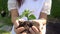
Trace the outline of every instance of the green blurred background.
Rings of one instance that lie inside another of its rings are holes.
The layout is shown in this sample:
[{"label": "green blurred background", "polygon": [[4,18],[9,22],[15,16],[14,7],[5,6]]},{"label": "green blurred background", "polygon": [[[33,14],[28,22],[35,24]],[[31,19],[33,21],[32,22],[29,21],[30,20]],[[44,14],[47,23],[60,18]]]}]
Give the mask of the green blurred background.
[{"label": "green blurred background", "polygon": [[60,0],[52,0],[52,4],[51,15],[52,16],[56,18],[60,18]]}]

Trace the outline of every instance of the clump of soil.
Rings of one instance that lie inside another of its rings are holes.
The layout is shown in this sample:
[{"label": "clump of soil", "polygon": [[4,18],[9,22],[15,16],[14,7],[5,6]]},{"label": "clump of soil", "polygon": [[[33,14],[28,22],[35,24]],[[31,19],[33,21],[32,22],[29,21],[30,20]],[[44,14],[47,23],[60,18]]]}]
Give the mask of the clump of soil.
[{"label": "clump of soil", "polygon": [[24,27],[26,29],[20,33],[24,33],[23,32],[27,34],[31,34],[29,30],[29,27],[30,29],[33,25],[36,26],[39,30],[39,25],[40,27],[39,23],[38,23],[34,21],[25,21],[23,22],[19,21],[19,25],[20,24],[18,28],[20,27]]}]

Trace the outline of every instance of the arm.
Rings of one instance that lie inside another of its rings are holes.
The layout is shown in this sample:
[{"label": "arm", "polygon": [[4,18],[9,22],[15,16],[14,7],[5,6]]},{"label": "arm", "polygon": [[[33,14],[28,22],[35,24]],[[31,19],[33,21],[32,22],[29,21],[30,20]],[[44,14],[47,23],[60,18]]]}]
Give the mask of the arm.
[{"label": "arm", "polygon": [[[50,15],[51,4],[51,0],[46,0],[42,9],[39,17],[39,20],[32,20],[37,22],[41,25],[40,26],[39,30],[34,26],[31,26],[33,27],[28,30],[33,34],[37,33],[41,34],[45,34],[46,32],[46,27],[47,15]],[[40,32],[38,31],[40,30]]]},{"label": "arm", "polygon": [[11,15],[11,19],[13,24],[17,24],[15,22],[17,17],[20,16],[18,14],[18,10],[17,9],[13,9],[10,11]]},{"label": "arm", "polygon": [[[19,15],[18,15],[18,9],[17,9],[18,8],[17,1],[16,0],[8,0],[8,9],[10,12],[11,13],[11,19],[14,27],[14,31],[16,34],[20,34],[21,31],[25,30],[25,28],[24,27],[19,27],[19,28],[17,28],[19,26],[19,23],[15,21],[19,21],[15,19],[17,18]],[[17,28],[17,29],[16,28]]]},{"label": "arm", "polygon": [[12,23],[15,24],[15,21],[18,16],[18,12],[17,7],[18,9],[17,1],[15,0],[8,0],[8,8],[10,12],[11,16]]},{"label": "arm", "polygon": [[[43,7],[41,12],[39,18],[44,20],[47,21],[47,15],[50,15],[51,6],[52,0],[46,0]],[[46,22],[45,21],[45,23],[46,23]]]}]

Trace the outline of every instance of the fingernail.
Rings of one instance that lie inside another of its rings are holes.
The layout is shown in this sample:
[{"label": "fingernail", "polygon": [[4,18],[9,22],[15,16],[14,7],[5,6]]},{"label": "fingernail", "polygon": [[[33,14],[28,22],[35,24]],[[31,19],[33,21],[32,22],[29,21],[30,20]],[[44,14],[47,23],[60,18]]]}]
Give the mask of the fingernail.
[{"label": "fingernail", "polygon": [[24,27],[20,27],[21,30],[22,28],[22,31],[26,29]]},{"label": "fingernail", "polygon": [[34,28],[35,28],[35,26],[31,26]]},{"label": "fingernail", "polygon": [[30,30],[32,29],[30,28],[29,28]]},{"label": "fingernail", "polygon": [[26,28],[23,27],[19,27],[24,29]]},{"label": "fingernail", "polygon": [[34,31],[38,31],[38,29],[34,26],[32,26],[32,28]]},{"label": "fingernail", "polygon": [[29,28],[29,31],[31,31],[31,28]]}]

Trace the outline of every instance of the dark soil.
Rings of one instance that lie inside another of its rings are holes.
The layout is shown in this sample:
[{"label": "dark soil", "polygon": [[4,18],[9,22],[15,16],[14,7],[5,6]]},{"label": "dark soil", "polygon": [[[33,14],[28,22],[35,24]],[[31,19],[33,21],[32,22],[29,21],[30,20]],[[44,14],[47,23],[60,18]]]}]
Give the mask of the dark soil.
[{"label": "dark soil", "polygon": [[29,27],[30,29],[33,25],[36,26],[39,30],[39,24],[38,23],[33,21],[31,22],[32,21],[27,21],[23,22],[19,21],[20,24],[18,28],[20,27],[24,27],[26,29],[20,33],[23,33],[24,32],[28,34],[31,34],[29,30]]}]

